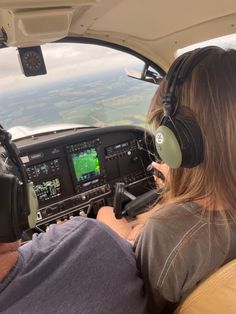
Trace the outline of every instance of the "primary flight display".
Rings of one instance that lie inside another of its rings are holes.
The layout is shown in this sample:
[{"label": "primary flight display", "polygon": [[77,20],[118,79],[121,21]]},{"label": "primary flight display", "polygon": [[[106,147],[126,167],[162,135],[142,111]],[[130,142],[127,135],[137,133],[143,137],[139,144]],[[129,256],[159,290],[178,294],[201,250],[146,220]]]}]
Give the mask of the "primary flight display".
[{"label": "primary flight display", "polygon": [[72,154],[72,161],[76,177],[78,182],[89,180],[96,177],[101,174],[100,173],[100,167],[97,152],[95,148],[91,148],[81,152]]}]

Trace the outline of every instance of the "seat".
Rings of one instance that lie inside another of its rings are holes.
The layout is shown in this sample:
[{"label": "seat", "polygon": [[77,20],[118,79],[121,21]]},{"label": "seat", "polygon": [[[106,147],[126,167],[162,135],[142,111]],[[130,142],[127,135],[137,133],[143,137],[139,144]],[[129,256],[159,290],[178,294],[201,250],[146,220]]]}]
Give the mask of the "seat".
[{"label": "seat", "polygon": [[173,314],[236,314],[236,259],[235,259],[223,266],[200,284],[178,307]]}]

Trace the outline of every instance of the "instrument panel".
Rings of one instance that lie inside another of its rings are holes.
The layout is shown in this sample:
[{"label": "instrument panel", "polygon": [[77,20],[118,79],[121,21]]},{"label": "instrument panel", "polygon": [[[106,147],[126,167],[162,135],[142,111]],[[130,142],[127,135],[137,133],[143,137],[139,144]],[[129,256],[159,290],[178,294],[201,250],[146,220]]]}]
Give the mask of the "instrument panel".
[{"label": "instrument panel", "polygon": [[91,217],[95,217],[99,208],[104,205],[112,205],[114,196],[115,184],[118,182],[124,182],[127,190],[136,196],[146,192],[155,186],[152,174],[146,169],[152,160],[153,148],[152,136],[144,132],[142,128],[131,126],[118,127],[109,127],[97,129],[68,131],[64,131],[57,134],[54,133],[17,141],[17,145],[20,151],[21,159],[26,169],[29,179],[33,181],[35,191],[39,201],[39,208],[37,217],[37,227],[45,229],[47,225],[61,219],[67,219],[75,215],[85,215]]}]

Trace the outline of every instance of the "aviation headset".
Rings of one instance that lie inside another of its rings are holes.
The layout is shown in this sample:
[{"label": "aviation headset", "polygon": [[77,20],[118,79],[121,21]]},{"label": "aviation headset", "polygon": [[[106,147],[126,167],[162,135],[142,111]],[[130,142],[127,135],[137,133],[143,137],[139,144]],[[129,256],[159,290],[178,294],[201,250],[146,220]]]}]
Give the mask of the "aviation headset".
[{"label": "aviation headset", "polygon": [[195,51],[186,53],[177,58],[171,66],[166,76],[166,85],[167,83],[165,94],[162,101],[163,105],[163,111],[164,113],[158,129],[157,128],[155,140],[157,151],[161,160],[172,168],[191,168],[200,164],[204,158],[204,146],[200,128],[197,123],[193,118],[176,117],[176,113],[178,112],[179,100],[177,99],[176,92],[179,86],[183,84],[196,65],[200,62],[214,49],[217,48],[213,46],[197,49]]},{"label": "aviation headset", "polygon": [[0,173],[0,243],[4,243],[13,242],[21,238],[22,232],[27,229],[35,227],[38,204],[37,198],[33,188],[33,183],[28,180],[28,177],[22,162],[19,156],[19,152],[15,144],[11,140],[11,134],[8,132],[0,125],[0,142],[6,151],[9,158],[16,167],[20,177],[21,181],[14,175],[5,173]]}]

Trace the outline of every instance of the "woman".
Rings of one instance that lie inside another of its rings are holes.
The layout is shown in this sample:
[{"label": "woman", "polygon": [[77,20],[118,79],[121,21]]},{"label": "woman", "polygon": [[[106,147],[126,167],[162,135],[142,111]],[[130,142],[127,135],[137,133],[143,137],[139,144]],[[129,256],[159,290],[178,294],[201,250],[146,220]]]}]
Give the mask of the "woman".
[{"label": "woman", "polygon": [[[108,224],[122,236],[128,239],[135,239],[134,247],[139,267],[142,273],[148,295],[148,304],[150,313],[167,313],[172,311],[180,301],[184,298],[196,287],[198,283],[224,264],[236,257],[236,147],[235,143],[236,135],[236,50],[230,50],[226,51],[218,47],[206,47],[189,52],[176,59],[156,93],[149,110],[148,121],[154,128],[159,156],[169,167],[165,166],[166,178],[162,201],[153,208],[143,228],[138,227],[132,228],[124,218],[120,223],[112,218],[112,208],[102,208],[97,218]],[[162,170],[163,165],[157,165],[158,169]],[[109,219],[105,218],[108,213]]]}]

